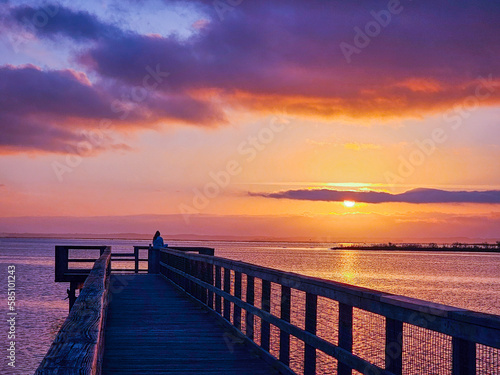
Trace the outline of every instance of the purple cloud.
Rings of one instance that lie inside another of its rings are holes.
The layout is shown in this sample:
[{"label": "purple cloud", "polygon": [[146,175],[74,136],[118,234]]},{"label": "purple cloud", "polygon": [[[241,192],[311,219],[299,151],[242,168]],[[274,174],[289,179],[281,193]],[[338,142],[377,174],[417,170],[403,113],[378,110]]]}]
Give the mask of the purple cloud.
[{"label": "purple cloud", "polygon": [[473,203],[496,204],[500,204],[500,191],[496,190],[486,191],[449,191],[434,189],[419,188],[398,194],[392,194],[384,192],[368,191],[355,192],[351,191],[341,191],[325,189],[311,190],[291,190],[273,193],[249,193],[250,196],[258,196],[268,198],[317,201],[338,202],[342,202],[348,200],[365,203],[384,203],[395,202],[421,204],[430,203]]},{"label": "purple cloud", "polygon": [[[450,108],[468,97],[481,95],[480,105],[500,104],[498,49],[493,46],[500,45],[500,4],[484,0],[473,3],[444,1],[431,3],[400,1],[400,12],[394,13],[377,34],[347,62],[340,45],[344,43],[355,44],[356,32],[388,12],[388,1],[367,1],[351,2],[312,0],[305,1],[247,1],[225,13],[223,19],[212,5],[202,1],[165,0],[165,7],[172,3],[196,6],[206,20],[188,39],[174,35],[143,35],[103,22],[93,14],[60,6],[45,26],[32,28],[40,40],[66,38],[79,43],[70,53],[92,80],[88,83],[85,76],[70,70],[52,71],[25,68],[0,67],[1,119],[0,127],[7,127],[5,121],[40,130],[40,140],[44,126],[54,131],[58,139],[69,139],[74,132],[70,124],[93,126],[89,119],[110,118],[120,126],[140,128],[173,121],[203,126],[227,123],[225,109],[245,107],[257,111],[267,111],[286,108],[287,112],[315,116],[411,116]],[[148,68],[170,74],[144,101],[130,100],[132,90],[143,87]],[[10,7],[3,21],[22,27],[41,7]],[[11,135],[10,145],[24,141]],[[34,130],[32,147],[39,143]],[[126,117],[120,108],[127,108]]]},{"label": "purple cloud", "polygon": [[[76,143],[88,141],[81,130],[99,128],[100,120],[112,121],[114,130],[152,127],[161,120],[174,120],[196,124],[208,124],[225,121],[223,115],[208,103],[182,95],[156,95],[152,93],[140,103],[130,98],[133,88],[121,85],[92,84],[85,75],[71,70],[62,70],[44,71],[32,65],[22,67],[0,66],[0,130],[3,134],[0,138],[0,150],[11,152],[19,151],[74,152]],[[94,151],[109,148],[127,148],[126,144],[114,144],[111,139],[104,143],[94,147]],[[122,96],[128,92],[130,97]]]},{"label": "purple cloud", "polygon": [[[140,83],[145,66],[157,64],[172,74],[168,85],[160,89],[168,92],[172,90],[184,93],[200,90],[217,90],[228,103],[238,102],[259,109],[266,109],[273,103],[277,105],[287,104],[290,111],[330,115],[345,113],[355,116],[377,113],[419,113],[448,107],[470,95],[474,96],[478,77],[499,76],[498,51],[491,47],[500,44],[500,32],[497,20],[500,13],[499,5],[484,0],[471,5],[447,2],[421,3],[402,1],[398,13],[390,15],[390,20],[360,53],[352,56],[352,63],[348,64],[340,47],[341,43],[355,44],[356,27],[362,29],[381,12],[387,12],[387,1],[364,1],[353,3],[319,1],[268,1],[256,0],[242,4],[226,14],[222,23],[216,12],[199,1],[199,8],[206,12],[210,21],[188,40],[172,35],[163,37],[121,32],[113,25],[103,24],[88,14],[61,9],[50,26],[40,30],[40,36],[63,35],[78,40],[83,37],[95,39],[96,43],[81,54],[80,61],[103,76],[136,85]],[[500,94],[493,89],[484,104],[499,101]]]}]

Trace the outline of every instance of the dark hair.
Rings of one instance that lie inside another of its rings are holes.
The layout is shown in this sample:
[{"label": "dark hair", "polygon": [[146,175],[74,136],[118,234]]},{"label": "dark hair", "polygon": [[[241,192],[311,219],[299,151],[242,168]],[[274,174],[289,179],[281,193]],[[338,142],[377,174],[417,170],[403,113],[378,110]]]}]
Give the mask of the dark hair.
[{"label": "dark hair", "polygon": [[154,241],[160,236],[160,232],[158,231],[156,231],[155,236],[154,234],[153,241]]}]

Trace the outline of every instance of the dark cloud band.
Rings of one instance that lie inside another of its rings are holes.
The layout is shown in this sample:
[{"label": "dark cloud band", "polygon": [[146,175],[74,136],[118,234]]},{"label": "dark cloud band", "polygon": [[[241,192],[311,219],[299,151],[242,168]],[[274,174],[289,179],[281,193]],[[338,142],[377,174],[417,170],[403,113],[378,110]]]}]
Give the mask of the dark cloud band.
[{"label": "dark cloud band", "polygon": [[365,203],[380,203],[399,202],[419,204],[432,203],[471,203],[494,204],[500,204],[500,190],[482,191],[450,191],[420,188],[412,190],[399,194],[392,194],[384,192],[380,192],[370,191],[364,192],[341,191],[325,189],[311,190],[291,190],[273,193],[248,193],[252,196],[258,196],[268,198],[317,201],[338,202],[342,202],[348,200]]}]

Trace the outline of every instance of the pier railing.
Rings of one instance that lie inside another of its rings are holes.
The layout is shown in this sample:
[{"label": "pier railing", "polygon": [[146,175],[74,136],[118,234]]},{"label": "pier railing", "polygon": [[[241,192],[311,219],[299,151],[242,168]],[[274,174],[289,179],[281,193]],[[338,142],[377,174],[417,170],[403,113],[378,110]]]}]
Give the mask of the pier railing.
[{"label": "pier railing", "polygon": [[243,340],[254,346],[264,358],[275,361],[282,373],[329,374],[442,374],[462,375],[485,374],[489,375],[500,374],[500,317],[334,282],[290,273],[217,257],[193,254],[185,254],[166,249],[160,253],[160,273],[209,308],[227,325],[233,329],[234,335],[228,338],[228,348],[235,342]]},{"label": "pier railing", "polygon": [[45,357],[36,371],[34,375],[71,374],[80,374],[91,375],[99,373],[101,366],[103,347],[103,332],[106,320],[106,313],[108,301],[108,289],[111,260],[111,248],[104,245],[100,256],[87,276],[79,296],[62,326]]}]

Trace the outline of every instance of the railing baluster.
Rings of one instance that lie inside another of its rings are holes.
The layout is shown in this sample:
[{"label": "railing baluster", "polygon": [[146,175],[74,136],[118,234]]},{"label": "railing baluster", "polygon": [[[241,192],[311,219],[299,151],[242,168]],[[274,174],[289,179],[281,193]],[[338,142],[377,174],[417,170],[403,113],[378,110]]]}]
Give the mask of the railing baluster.
[{"label": "railing baluster", "polygon": [[[188,274],[192,276],[194,272],[195,263],[196,262],[192,260],[188,260]],[[195,296],[196,292],[196,285],[193,281],[189,281],[189,286],[190,294],[194,296]]]},{"label": "railing baluster", "polygon": [[[262,280],[262,291],[261,300],[262,310],[266,312],[270,312],[271,302],[271,282],[266,280]],[[261,347],[265,350],[269,352],[270,348],[270,323],[269,323],[261,319]]]},{"label": "railing baluster", "polygon": [[[182,260],[182,268],[181,268],[185,273],[189,274],[189,264],[190,260],[185,258],[181,258]],[[183,280],[184,288],[188,293],[192,293],[190,291],[191,282],[188,279],[184,278]],[[179,276],[179,279],[181,279],[181,276]]]},{"label": "railing baluster", "polygon": [[[234,296],[240,299],[241,299],[242,295],[242,274],[239,272],[235,271],[234,292]],[[239,330],[241,330],[241,308],[235,304],[234,306],[233,317],[234,326]]]},{"label": "railing baluster", "polygon": [[[352,353],[353,333],[352,329],[353,327],[353,308],[351,305],[347,305],[343,303],[339,303],[339,320],[338,341],[339,347],[340,347]],[[338,361],[338,375],[351,375],[352,371],[350,367]]]},{"label": "railing baluster", "polygon": [[[224,268],[224,291],[230,294],[231,278],[231,272],[229,268]],[[231,307],[230,309],[231,304],[229,300],[225,299],[224,300],[224,312],[223,310],[224,318],[228,321],[230,321],[230,313]]]},{"label": "railing baluster", "polygon": [[135,262],[134,273],[138,273],[139,271],[139,251],[138,247],[134,246],[134,260]]},{"label": "railing baluster", "polygon": [[[221,278],[222,278],[221,274],[222,274],[221,270],[221,266],[216,266],[215,269],[215,287],[219,289],[221,289]],[[220,295],[216,295],[215,298],[215,309],[220,315],[222,312],[222,298]]]},{"label": "railing baluster", "polygon": [[403,329],[403,322],[389,318],[386,318],[386,332],[385,355],[385,368],[390,371],[397,375],[402,375],[402,351]]},{"label": "railing baluster", "polygon": [[[194,263],[193,276],[197,277],[195,278],[200,278],[200,263],[199,261],[195,261]],[[195,295],[198,300],[201,300],[201,286],[195,283]]]},{"label": "railing baluster", "polygon": [[476,344],[473,342],[455,337],[452,337],[452,375],[472,375],[476,374]]},{"label": "railing baluster", "polygon": [[[213,286],[214,284],[214,268],[212,264],[207,263],[206,265],[207,269],[206,278],[206,282]],[[208,301],[207,303],[210,308],[214,308],[214,292],[210,290],[208,292]]]},{"label": "railing baluster", "polygon": [[[252,276],[247,275],[247,285],[246,298],[246,302],[252,305],[254,305],[254,277]],[[252,340],[254,340],[254,315],[250,313],[247,310],[246,315],[246,336],[250,338]]]},{"label": "railing baluster", "polygon": [[[206,263],[200,261],[198,267],[199,273],[197,276],[200,280],[205,281],[207,281],[206,272],[207,274],[206,267]],[[200,286],[199,291],[200,289],[200,300],[203,304],[207,305],[207,298],[208,290],[205,288]]]},{"label": "railing baluster", "polygon": [[[286,286],[282,285],[281,290],[281,319],[287,322],[290,322],[291,298],[291,288]],[[280,329],[280,349],[279,360],[283,363],[288,366],[289,365],[290,349],[290,335],[284,331]]]},{"label": "railing baluster", "polygon": [[[317,295],[308,292],[306,293],[305,310],[305,330],[316,336],[317,322]],[[306,343],[305,347],[304,358],[304,375],[316,375],[316,349]]]}]

